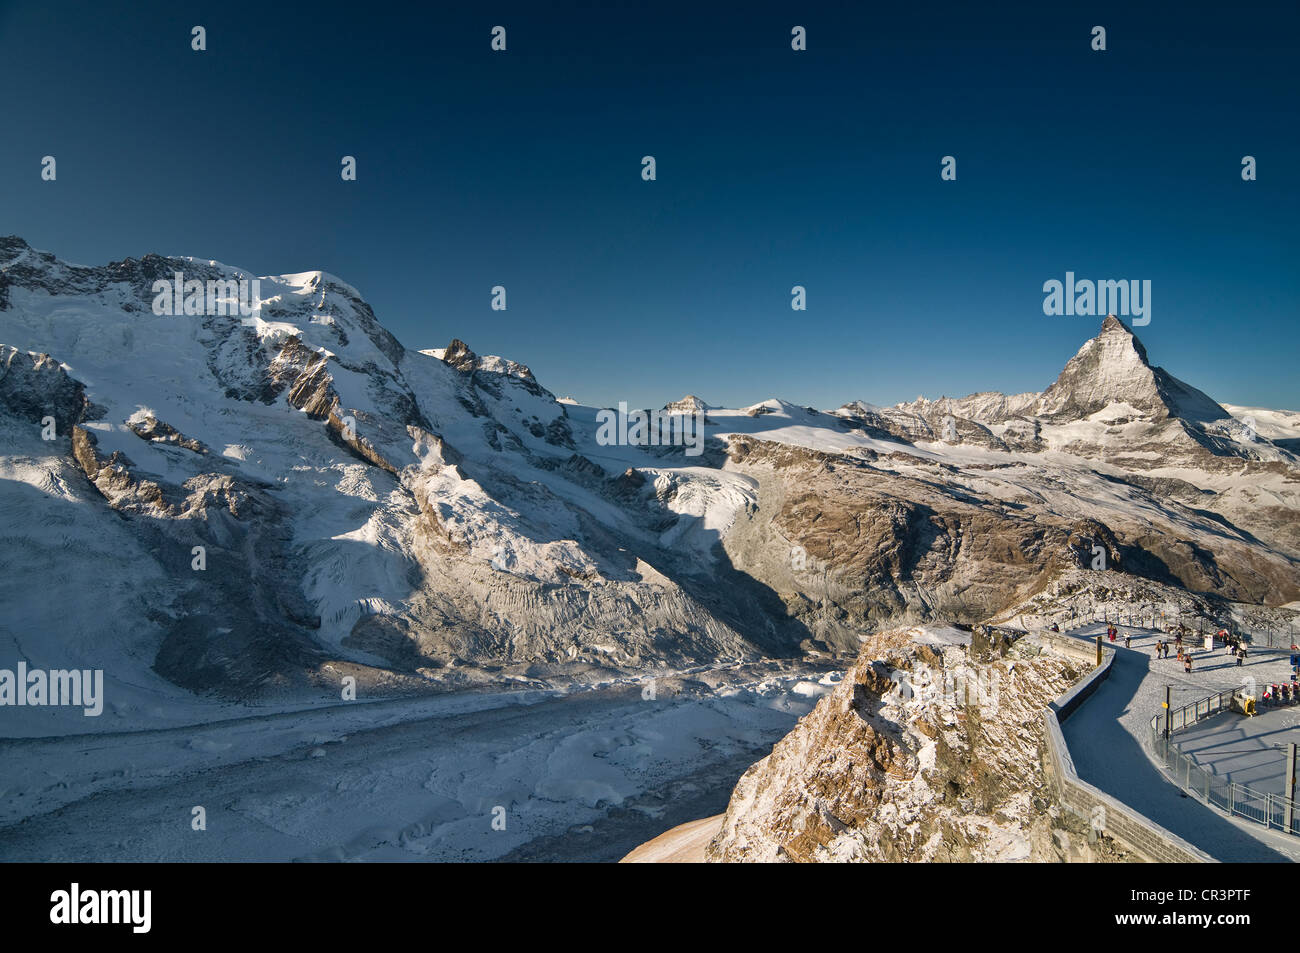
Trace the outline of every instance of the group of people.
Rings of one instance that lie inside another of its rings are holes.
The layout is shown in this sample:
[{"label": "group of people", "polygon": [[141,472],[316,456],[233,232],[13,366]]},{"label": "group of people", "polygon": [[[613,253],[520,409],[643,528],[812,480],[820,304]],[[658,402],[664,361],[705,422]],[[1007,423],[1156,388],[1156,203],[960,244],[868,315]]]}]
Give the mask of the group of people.
[{"label": "group of people", "polygon": [[[1190,649],[1183,649],[1181,635],[1177,635],[1175,643],[1177,661],[1182,662],[1185,673],[1191,674],[1192,669],[1192,655]],[[1155,645],[1154,654],[1157,659],[1167,659],[1169,655],[1170,645],[1168,641],[1158,640]]]},{"label": "group of people", "polygon": [[[1153,651],[1156,659],[1168,659],[1172,649],[1186,674],[1191,674],[1193,669],[1193,655],[1190,645],[1184,646],[1184,635],[1190,642],[1194,634],[1187,626],[1180,623],[1170,629],[1172,640],[1166,635],[1156,640]],[[1279,705],[1300,704],[1300,651],[1293,645],[1291,681],[1263,686],[1262,705]],[[1243,666],[1248,657],[1247,643],[1238,635],[1223,627],[1214,632],[1212,638],[1208,640],[1208,645],[1215,648],[1220,642],[1229,654],[1235,658],[1237,667]],[[1119,636],[1118,625],[1107,623],[1106,636],[1111,643],[1115,643]],[[1126,648],[1131,648],[1132,635],[1125,635],[1124,642]],[[1050,631],[1060,632],[1059,624],[1053,623]],[[1202,638],[1198,634],[1196,643]]]},{"label": "group of people", "polygon": [[[1184,672],[1188,674],[1192,672],[1193,663],[1191,650],[1183,646],[1183,629],[1175,630],[1174,646],[1177,660],[1183,664]],[[1154,649],[1155,659],[1165,659],[1169,658],[1170,644],[1167,640],[1157,640]]]},{"label": "group of people", "polygon": [[[1225,629],[1221,629],[1215,636],[1223,640],[1230,654],[1234,656],[1238,667],[1242,666],[1247,657],[1247,649],[1245,643],[1238,637],[1231,634]],[[1192,672],[1192,654],[1190,649],[1183,646],[1183,631],[1181,627],[1175,631],[1174,644],[1177,660],[1183,663],[1185,673]],[[1154,654],[1156,659],[1168,659],[1171,645],[1165,640],[1157,640],[1154,649]]]},{"label": "group of people", "polygon": [[[1225,628],[1221,628],[1214,636],[1223,642],[1228,650],[1236,659],[1236,665],[1241,668],[1247,657],[1247,647],[1240,637],[1231,633]],[[1190,649],[1183,646],[1183,634],[1191,635],[1191,630],[1180,622],[1173,630],[1174,637],[1173,641],[1177,660],[1183,664],[1185,673],[1192,673],[1192,654]],[[1154,648],[1154,658],[1159,659],[1169,659],[1170,647],[1169,641],[1161,639],[1156,642]],[[1108,624],[1106,631],[1107,638],[1112,643],[1116,642],[1118,635],[1117,625]],[[1125,635],[1124,640],[1125,648],[1131,648],[1131,635]],[[1050,631],[1060,632],[1059,624],[1053,623]]]},{"label": "group of people", "polygon": [[1242,666],[1247,656],[1247,648],[1240,638],[1224,630],[1220,630],[1218,636],[1224,640],[1230,653],[1236,658],[1236,663],[1238,667]]}]

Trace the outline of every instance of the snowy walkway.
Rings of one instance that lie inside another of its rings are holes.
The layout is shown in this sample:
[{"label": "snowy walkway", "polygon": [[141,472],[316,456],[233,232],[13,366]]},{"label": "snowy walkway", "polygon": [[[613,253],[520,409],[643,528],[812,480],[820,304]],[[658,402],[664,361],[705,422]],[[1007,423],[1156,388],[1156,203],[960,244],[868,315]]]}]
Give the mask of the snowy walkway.
[{"label": "snowy walkway", "polygon": [[[1287,653],[1257,651],[1241,669],[1223,648],[1210,652],[1199,649],[1193,654],[1193,674],[1187,675],[1173,656],[1166,660],[1154,660],[1153,647],[1158,638],[1169,638],[1152,630],[1121,627],[1111,674],[1082,706],[1063,723],[1063,732],[1080,777],[1136,809],[1155,822],[1225,862],[1300,861],[1300,839],[1246,821],[1228,817],[1181,792],[1148,753],[1149,719],[1161,710],[1166,685],[1171,686],[1174,709],[1214,693],[1240,686],[1244,677],[1253,676],[1259,683],[1279,681],[1288,676]],[[1099,622],[1068,633],[1092,641],[1106,630]],[[1123,635],[1132,634],[1132,649],[1124,649]]]}]

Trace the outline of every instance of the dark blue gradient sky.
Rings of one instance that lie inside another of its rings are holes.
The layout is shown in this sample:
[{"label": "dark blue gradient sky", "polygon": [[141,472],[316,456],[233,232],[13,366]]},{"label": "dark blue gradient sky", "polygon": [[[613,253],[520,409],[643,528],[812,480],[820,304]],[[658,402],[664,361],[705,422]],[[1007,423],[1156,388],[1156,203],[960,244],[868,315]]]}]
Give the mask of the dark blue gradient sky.
[{"label": "dark blue gradient sky", "polygon": [[[785,4],[308,4],[0,2],[0,81],[5,89],[0,150],[0,230],[87,265],[152,252],[210,257],[263,274],[325,269],[354,284],[407,347],[441,347],[451,338],[528,363],[546,387],[591,403],[657,405],[688,392],[731,406],[775,396],[818,406],[1045,387],[1101,318],[1043,316],[1043,282],[1074,270],[1080,277],[1151,279],[1152,323],[1139,331],[1154,361],[1225,402],[1298,408],[1300,3],[1231,5],[1106,3],[833,5]],[[808,27],[809,51],[790,51],[790,26]],[[509,52],[491,53],[489,30],[507,26]],[[339,158],[357,156],[359,181],[340,181]],[[807,286],[809,311],[790,311],[790,287]],[[58,182],[39,180],[43,155],[58,157]],[[494,284],[508,287],[509,311],[489,310]],[[190,27],[207,27],[208,52],[190,51]],[[958,181],[939,180],[942,155],[957,156]],[[1241,156],[1257,156],[1259,181],[1241,181]],[[1092,25],[1107,26],[1108,51],[1089,49]],[[642,155],[658,158],[658,181],[640,180]]]}]

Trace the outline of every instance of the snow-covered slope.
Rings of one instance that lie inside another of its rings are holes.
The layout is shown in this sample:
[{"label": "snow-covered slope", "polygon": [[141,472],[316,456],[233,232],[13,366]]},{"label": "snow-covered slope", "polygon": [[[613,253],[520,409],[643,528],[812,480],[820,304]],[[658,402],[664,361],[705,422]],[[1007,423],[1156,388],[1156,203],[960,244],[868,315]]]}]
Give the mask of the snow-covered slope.
[{"label": "snow-covered slope", "polygon": [[[321,272],[260,278],[259,315],[155,315],[152,283],[180,272],[203,281],[250,277],[218,263],[148,256],[95,268],[68,265],[13,238],[0,241],[0,322],[5,474],[0,503],[10,513],[13,568],[4,581],[9,612],[0,662],[37,655],[32,640],[70,664],[72,643],[130,644],[134,664],[106,664],[108,679],[154,684],[158,676],[199,692],[312,691],[349,673],[386,689],[501,679],[500,666],[520,677],[707,658],[722,660],[761,654],[725,616],[734,606],[708,607],[709,547],[747,498],[744,478],[711,471],[707,480],[673,480],[663,464],[686,462],[679,448],[610,448],[584,457],[575,447],[596,451],[594,410],[562,406],[520,364],[475,355],[460,342],[432,355],[406,349],[383,329],[353,288]],[[42,524],[63,519],[106,546],[114,534],[130,537],[117,560],[77,543],[73,529],[52,542]],[[96,586],[113,590],[130,607],[105,614]],[[762,629],[774,652],[798,642]],[[35,561],[24,551],[53,545],[58,555]],[[42,419],[56,417],[52,440],[41,439]]]},{"label": "snow-covered slope", "polygon": [[1271,410],[1260,408],[1223,405],[1244,427],[1246,437],[1259,436],[1265,438],[1279,447],[1283,447],[1295,453],[1300,447],[1300,412]]}]

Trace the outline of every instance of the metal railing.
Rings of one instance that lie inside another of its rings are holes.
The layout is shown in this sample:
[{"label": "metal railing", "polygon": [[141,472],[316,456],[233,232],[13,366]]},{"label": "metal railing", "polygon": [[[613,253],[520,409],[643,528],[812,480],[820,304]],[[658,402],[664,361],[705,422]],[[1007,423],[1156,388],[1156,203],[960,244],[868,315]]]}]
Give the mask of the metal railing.
[{"label": "metal railing", "polygon": [[1244,628],[1241,633],[1250,644],[1263,647],[1289,650],[1297,644],[1297,638],[1300,634],[1293,622],[1292,624]]},{"label": "metal railing", "polygon": [[[1188,633],[1187,638],[1200,642],[1208,632],[1217,632],[1221,625],[1192,614],[1165,613],[1149,605],[1139,605],[1129,608],[1096,607],[1087,605],[1069,607],[1068,614],[1056,619],[1063,628],[1071,629],[1090,624],[1112,624],[1171,632],[1179,626],[1184,626]],[[1300,626],[1295,622],[1278,622],[1274,624],[1226,625],[1230,632],[1252,647],[1290,650],[1293,645],[1300,645]]]},{"label": "metal railing", "polygon": [[1136,608],[1129,610],[1112,610],[1107,607],[1094,608],[1089,606],[1081,609],[1072,607],[1070,614],[1065,618],[1064,625],[1071,629],[1090,624],[1102,623],[1154,629],[1159,628],[1163,621],[1159,612],[1153,612],[1148,608]]},{"label": "metal railing", "polygon": [[[1154,716],[1150,723],[1153,750],[1173,779],[1186,793],[1207,804],[1239,817],[1292,834],[1300,834],[1300,811],[1293,810],[1296,806],[1284,796],[1255,790],[1248,786],[1215,775],[1179,749],[1172,736],[1175,732],[1208,717],[1230,709],[1234,692],[1230,691],[1216,694],[1169,712],[1170,736],[1165,738],[1165,716],[1163,712]],[[1289,812],[1292,818],[1289,830],[1286,821]]]},{"label": "metal railing", "polygon": [[[1225,691],[1199,700],[1169,712],[1171,732],[1179,730],[1222,711],[1230,710],[1234,691]],[[1151,719],[1152,731],[1163,734],[1165,716],[1162,712]]]}]

